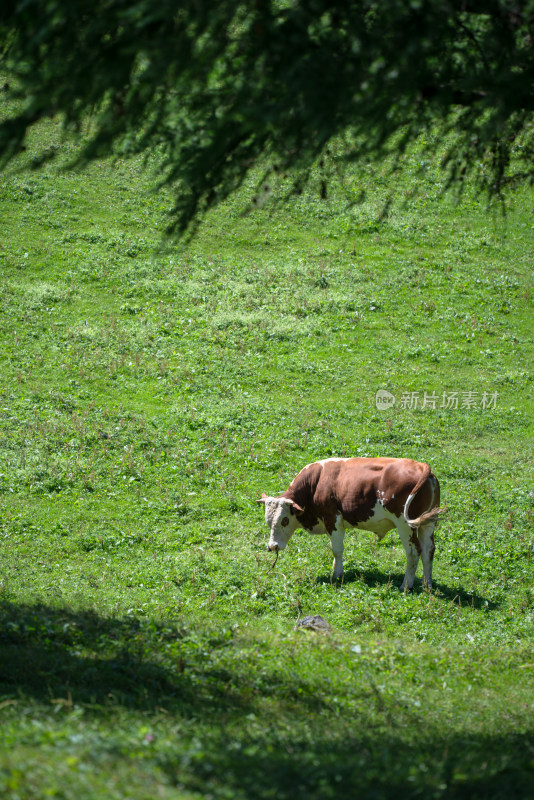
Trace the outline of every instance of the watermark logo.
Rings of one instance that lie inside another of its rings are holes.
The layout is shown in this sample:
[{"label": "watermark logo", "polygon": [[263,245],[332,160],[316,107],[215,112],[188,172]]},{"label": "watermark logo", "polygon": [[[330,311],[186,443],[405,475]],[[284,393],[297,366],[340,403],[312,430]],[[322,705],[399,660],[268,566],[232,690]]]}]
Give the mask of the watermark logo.
[{"label": "watermark logo", "polygon": [[375,399],[376,408],[380,411],[385,411],[397,404],[398,408],[406,410],[435,410],[439,409],[448,410],[466,409],[471,410],[480,410],[497,409],[498,392],[478,391],[471,390],[465,391],[451,391],[445,390],[440,392],[414,391],[407,391],[401,392],[399,400],[391,393],[384,389],[380,389],[376,392]]},{"label": "watermark logo", "polygon": [[383,389],[379,389],[376,393],[375,400],[377,409],[381,411],[386,410],[394,406],[395,402],[395,396],[388,391]]}]

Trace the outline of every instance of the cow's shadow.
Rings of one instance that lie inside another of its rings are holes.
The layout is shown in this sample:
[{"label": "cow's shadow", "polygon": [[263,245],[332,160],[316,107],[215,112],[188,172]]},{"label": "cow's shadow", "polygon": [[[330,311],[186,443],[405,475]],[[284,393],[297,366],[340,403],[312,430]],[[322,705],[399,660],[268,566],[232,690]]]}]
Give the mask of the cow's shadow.
[{"label": "cow's shadow", "polygon": [[[418,593],[427,593],[444,602],[452,602],[460,606],[467,606],[477,609],[491,610],[501,606],[499,602],[486,598],[476,592],[434,581],[433,589],[429,590],[423,585],[422,578],[416,577],[412,591]],[[341,579],[335,580],[331,574],[318,576],[316,584],[331,584],[337,586],[359,582],[371,587],[390,585],[400,591],[400,587],[405,573],[397,572],[386,573],[375,569],[364,569],[348,568]]]}]

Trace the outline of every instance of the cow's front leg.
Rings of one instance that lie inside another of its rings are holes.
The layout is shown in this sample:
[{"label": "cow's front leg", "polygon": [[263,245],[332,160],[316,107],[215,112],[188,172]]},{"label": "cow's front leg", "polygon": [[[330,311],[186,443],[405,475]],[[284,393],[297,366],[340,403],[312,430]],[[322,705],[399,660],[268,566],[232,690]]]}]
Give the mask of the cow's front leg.
[{"label": "cow's front leg", "polygon": [[331,547],[334,555],[333,566],[333,578],[336,579],[340,578],[343,574],[343,563],[344,541],[345,530],[342,523],[336,520],[336,526],[330,535]]}]

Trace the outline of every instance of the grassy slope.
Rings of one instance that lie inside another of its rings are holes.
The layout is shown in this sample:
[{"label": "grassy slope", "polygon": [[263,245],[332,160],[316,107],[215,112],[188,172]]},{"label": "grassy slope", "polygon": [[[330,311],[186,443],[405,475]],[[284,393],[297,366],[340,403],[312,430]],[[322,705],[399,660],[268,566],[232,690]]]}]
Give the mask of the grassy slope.
[{"label": "grassy slope", "polygon": [[[328,206],[311,193],[278,211],[267,204],[250,217],[239,214],[253,190],[213,213],[192,246],[157,249],[170,199],[150,194],[150,180],[135,163],[100,164],[81,174],[21,174],[3,178],[0,204],[2,281],[0,529],[0,714],[5,745],[0,754],[0,786],[5,797],[231,797],[437,796],[494,797],[525,794],[533,776],[532,551],[532,194],[521,194],[504,221],[467,193],[459,209],[439,198],[440,185],[432,164],[426,166],[423,195],[376,221],[389,187],[386,173],[366,171],[333,191]],[[450,511],[439,530],[434,592],[398,593],[405,557],[393,533],[378,545],[369,534],[347,535],[345,581],[332,586],[327,541],[297,533],[273,571],[256,496],[280,491],[306,462],[332,454],[409,456],[432,463]],[[331,638],[309,638],[291,631],[298,614],[321,613],[335,628]],[[420,163],[414,154],[396,181],[397,193],[408,198]],[[436,409],[400,407],[407,392],[436,393]],[[383,387],[397,396],[395,408],[380,413],[374,394]],[[443,392],[460,392],[459,409],[440,408]],[[348,212],[346,200],[366,187],[367,201]],[[482,392],[498,393],[496,408],[480,408]],[[462,408],[463,392],[477,392],[475,409]],[[50,121],[36,135],[55,138],[55,125]]]}]

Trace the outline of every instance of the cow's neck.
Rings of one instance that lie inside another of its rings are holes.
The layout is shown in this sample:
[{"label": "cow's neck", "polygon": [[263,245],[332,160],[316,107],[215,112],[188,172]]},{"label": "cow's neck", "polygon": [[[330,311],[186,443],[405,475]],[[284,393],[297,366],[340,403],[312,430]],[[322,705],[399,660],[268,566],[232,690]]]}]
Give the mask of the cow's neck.
[{"label": "cow's neck", "polygon": [[282,496],[294,502],[304,509],[304,514],[299,516],[299,523],[304,527],[312,526],[316,523],[317,519],[312,509],[314,508],[314,496],[320,474],[313,470],[309,470],[305,469],[295,478],[289,487]]}]

